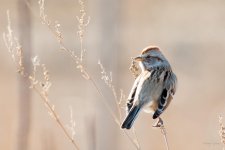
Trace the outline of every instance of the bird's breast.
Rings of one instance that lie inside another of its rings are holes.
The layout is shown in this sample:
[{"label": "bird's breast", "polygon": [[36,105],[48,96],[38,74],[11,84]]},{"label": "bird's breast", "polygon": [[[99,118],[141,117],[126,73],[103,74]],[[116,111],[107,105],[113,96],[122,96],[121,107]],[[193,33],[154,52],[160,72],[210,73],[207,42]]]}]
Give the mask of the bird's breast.
[{"label": "bird's breast", "polygon": [[158,104],[156,100],[153,100],[151,101],[147,104],[145,106],[143,110],[145,111],[143,112],[149,113],[153,113],[157,110],[158,106]]}]

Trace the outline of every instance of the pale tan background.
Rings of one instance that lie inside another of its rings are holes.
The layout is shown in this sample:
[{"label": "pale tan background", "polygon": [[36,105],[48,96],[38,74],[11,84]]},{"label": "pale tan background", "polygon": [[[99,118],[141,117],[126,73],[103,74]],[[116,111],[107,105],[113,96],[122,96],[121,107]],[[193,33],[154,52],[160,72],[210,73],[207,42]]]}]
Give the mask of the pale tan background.
[{"label": "pale tan background", "polygon": [[[159,0],[90,0],[85,2],[91,21],[87,29],[85,46],[87,50],[86,63],[92,74],[108,99],[104,100],[114,107],[112,95],[100,79],[101,77],[97,62],[100,58],[107,71],[113,71],[114,83],[118,92],[121,87],[127,96],[134,80],[129,70],[130,58],[139,54],[140,50],[149,45],[156,45],[160,46],[164,54],[168,57],[179,80],[178,90],[170,107],[163,116],[166,126],[171,150],[222,150],[218,133],[218,114],[225,114],[225,39],[225,0],[169,0],[165,1]],[[40,23],[37,16],[32,16],[32,39],[33,55],[38,55],[43,63],[48,67],[53,85],[50,91],[50,97],[65,124],[69,124],[70,116],[69,106],[73,108],[76,125],[76,137],[81,149],[96,150],[130,150],[135,149],[115,123],[99,100],[100,98],[90,84],[81,77],[80,72],[76,70],[74,64],[68,55],[58,50],[58,44],[47,28]],[[16,149],[18,116],[18,87],[17,75],[9,54],[2,40],[0,40],[0,69],[0,150],[12,150]],[[53,120],[49,116],[45,107],[37,95],[33,93],[31,118],[32,117],[29,145],[29,150],[58,150],[62,149],[73,150],[72,146]],[[79,52],[79,41],[76,35],[77,27],[76,17],[79,13],[79,6],[77,0],[47,0],[46,5],[46,11],[52,20],[58,20],[61,24],[64,38],[68,47]],[[152,129],[153,120],[147,114],[141,113],[135,124],[139,140],[143,150],[158,149],[165,149],[162,136],[158,130]],[[18,33],[17,22],[17,11],[16,0],[0,0],[0,34],[6,30],[6,10],[10,9],[14,31]],[[33,10],[38,14],[37,1],[32,0]]]}]

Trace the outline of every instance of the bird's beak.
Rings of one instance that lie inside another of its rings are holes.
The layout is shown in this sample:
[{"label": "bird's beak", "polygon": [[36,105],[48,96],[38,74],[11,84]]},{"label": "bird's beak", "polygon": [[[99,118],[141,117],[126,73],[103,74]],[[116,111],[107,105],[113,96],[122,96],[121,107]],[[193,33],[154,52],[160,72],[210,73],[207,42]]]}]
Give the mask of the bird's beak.
[{"label": "bird's beak", "polygon": [[136,61],[143,61],[144,58],[140,56],[138,56],[133,59]]}]

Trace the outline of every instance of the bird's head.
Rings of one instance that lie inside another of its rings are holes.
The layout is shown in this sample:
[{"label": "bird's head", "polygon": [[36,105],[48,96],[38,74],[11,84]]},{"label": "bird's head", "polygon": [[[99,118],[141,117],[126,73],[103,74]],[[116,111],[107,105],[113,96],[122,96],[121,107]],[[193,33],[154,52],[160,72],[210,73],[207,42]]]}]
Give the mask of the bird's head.
[{"label": "bird's head", "polygon": [[170,67],[170,66],[167,60],[161,52],[159,47],[153,46],[149,46],[142,50],[141,55],[138,56],[134,58],[134,60],[140,62],[140,67],[141,65],[142,70],[151,70],[155,68],[156,67]]}]

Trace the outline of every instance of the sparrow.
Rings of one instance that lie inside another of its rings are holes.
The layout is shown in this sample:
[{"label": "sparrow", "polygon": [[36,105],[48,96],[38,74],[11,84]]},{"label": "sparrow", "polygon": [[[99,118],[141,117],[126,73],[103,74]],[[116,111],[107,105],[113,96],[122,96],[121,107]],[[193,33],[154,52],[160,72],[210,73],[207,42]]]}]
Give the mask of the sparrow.
[{"label": "sparrow", "polygon": [[121,127],[122,128],[130,129],[132,126],[135,120],[138,116],[139,112],[143,110],[148,113],[151,113],[153,119],[160,118],[161,120],[160,116],[166,109],[169,105],[176,91],[177,81],[177,77],[173,72],[171,66],[168,61],[162,53],[159,47],[154,46],[150,46],[143,49],[140,56],[133,59],[138,62],[141,69],[141,73],[136,79],[127,100],[127,115]]}]

